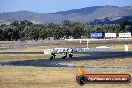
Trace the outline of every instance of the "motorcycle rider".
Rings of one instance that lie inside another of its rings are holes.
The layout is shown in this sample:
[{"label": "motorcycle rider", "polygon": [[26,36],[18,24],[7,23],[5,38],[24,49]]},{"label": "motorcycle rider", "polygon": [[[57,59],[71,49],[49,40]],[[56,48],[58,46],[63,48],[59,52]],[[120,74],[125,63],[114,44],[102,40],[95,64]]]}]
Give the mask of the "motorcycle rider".
[{"label": "motorcycle rider", "polygon": [[69,49],[69,58],[72,58],[73,54],[73,49]]},{"label": "motorcycle rider", "polygon": [[67,50],[65,50],[62,55],[62,59],[65,59],[67,56]]},{"label": "motorcycle rider", "polygon": [[56,55],[55,51],[53,50],[50,56],[50,60],[55,59]]}]

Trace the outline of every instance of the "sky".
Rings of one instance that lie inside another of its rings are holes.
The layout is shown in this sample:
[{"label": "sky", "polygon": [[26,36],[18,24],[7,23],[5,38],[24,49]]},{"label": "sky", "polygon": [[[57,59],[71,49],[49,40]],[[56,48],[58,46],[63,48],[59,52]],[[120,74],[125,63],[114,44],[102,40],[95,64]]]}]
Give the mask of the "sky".
[{"label": "sky", "polygon": [[28,11],[42,13],[54,13],[60,11],[64,11],[74,9],[78,9],[86,7],[97,6],[106,6],[104,5],[118,6],[122,7],[123,6],[132,6],[132,0],[0,0],[0,13],[5,12],[9,12],[24,11]]}]

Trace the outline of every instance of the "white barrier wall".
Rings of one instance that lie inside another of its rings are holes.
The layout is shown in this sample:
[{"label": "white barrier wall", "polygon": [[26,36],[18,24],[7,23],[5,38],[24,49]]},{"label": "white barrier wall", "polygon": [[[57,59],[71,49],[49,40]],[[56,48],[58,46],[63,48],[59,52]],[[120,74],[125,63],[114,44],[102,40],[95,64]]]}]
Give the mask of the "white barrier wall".
[{"label": "white barrier wall", "polygon": [[104,51],[102,52],[107,51],[111,51],[111,48],[110,47],[102,46],[98,46],[100,47],[90,48],[76,48],[76,52],[99,52]]},{"label": "white barrier wall", "polygon": [[130,32],[128,33],[119,33],[119,37],[122,38],[126,38],[131,37],[131,33]]},{"label": "white barrier wall", "polygon": [[65,51],[68,51],[70,49],[68,48],[55,48],[56,53],[61,53]]},{"label": "white barrier wall", "polygon": [[44,54],[50,54],[54,51],[56,53],[63,53],[65,51],[71,52],[73,49],[69,48],[57,48],[53,49],[46,49],[44,50]]},{"label": "white barrier wall", "polygon": [[105,33],[105,37],[108,38],[113,38],[117,37],[116,34],[117,33]]},{"label": "white barrier wall", "polygon": [[107,51],[111,51],[111,48],[110,47],[102,46],[98,46],[100,47],[90,48],[77,48],[73,50],[74,49],[68,48],[60,48],[50,49],[46,49],[44,50],[44,54],[50,54],[54,51],[56,53],[61,53],[65,51],[66,50],[69,52],[73,51],[74,52],[94,52]]},{"label": "white barrier wall", "polygon": [[53,53],[53,49],[46,49],[45,51],[44,49],[44,54],[51,54],[52,51]]}]

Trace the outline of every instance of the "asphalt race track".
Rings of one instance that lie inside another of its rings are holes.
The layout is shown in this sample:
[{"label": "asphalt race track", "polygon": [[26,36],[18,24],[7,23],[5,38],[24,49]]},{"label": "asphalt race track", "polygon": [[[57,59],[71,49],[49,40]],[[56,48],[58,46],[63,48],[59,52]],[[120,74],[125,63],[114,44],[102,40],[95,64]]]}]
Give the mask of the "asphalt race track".
[{"label": "asphalt race track", "polygon": [[[119,58],[123,58],[132,57],[132,51],[128,51],[130,52],[93,52],[77,53],[76,51],[76,54],[88,54],[88,56],[76,57],[71,58],[73,59],[68,58],[64,59],[58,58],[54,59],[51,61],[48,59],[40,59],[38,58],[34,60],[30,60],[16,61],[0,62],[1,67],[2,66],[6,66],[4,65],[9,66],[27,66],[42,67],[76,67],[70,63],[73,61],[75,62],[78,61],[86,61],[91,60],[104,59],[108,59]],[[1,52],[0,54],[43,54],[43,52]]]}]

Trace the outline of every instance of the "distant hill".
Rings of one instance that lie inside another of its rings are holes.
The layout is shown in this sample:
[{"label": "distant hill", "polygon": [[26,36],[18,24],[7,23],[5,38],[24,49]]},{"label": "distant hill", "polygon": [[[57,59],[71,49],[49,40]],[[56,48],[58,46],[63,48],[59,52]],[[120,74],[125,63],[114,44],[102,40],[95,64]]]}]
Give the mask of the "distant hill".
[{"label": "distant hill", "polygon": [[90,22],[90,24],[94,24],[92,25],[99,24],[119,24],[125,21],[129,21],[132,22],[132,15],[130,16],[126,16],[115,18],[108,18],[108,17],[101,19],[95,19],[94,21]]},{"label": "distant hill", "polygon": [[127,18],[132,18],[131,15],[132,17],[132,6],[119,7],[117,6],[95,6],[93,7],[88,7],[79,9],[75,9],[66,11],[62,11],[54,13],[36,13],[27,11],[23,11],[11,12],[0,13],[0,23],[5,22],[5,23],[8,22],[19,20],[27,20],[37,23],[43,23],[41,24],[53,22],[56,23],[60,23],[65,20],[69,20],[73,22],[74,21],[78,21],[86,23],[87,22],[95,22],[97,20],[103,19],[101,20],[108,18],[111,22],[108,23],[118,23],[119,21],[126,20],[130,20]]}]

